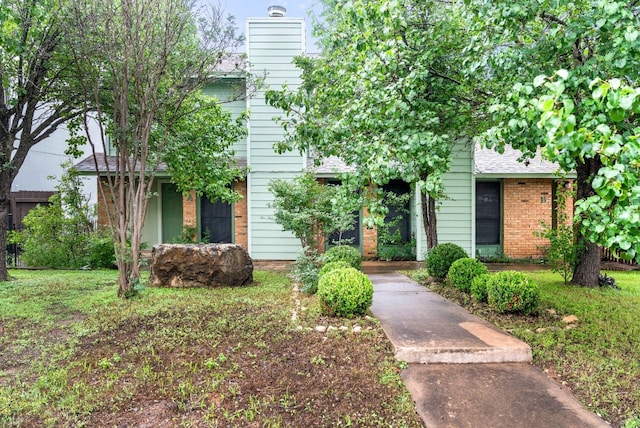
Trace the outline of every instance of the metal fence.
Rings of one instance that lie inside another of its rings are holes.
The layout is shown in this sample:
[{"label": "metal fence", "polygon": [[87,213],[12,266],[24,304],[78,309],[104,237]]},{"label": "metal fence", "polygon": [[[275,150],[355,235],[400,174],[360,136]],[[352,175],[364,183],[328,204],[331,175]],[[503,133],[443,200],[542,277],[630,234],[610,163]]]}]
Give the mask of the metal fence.
[{"label": "metal fence", "polygon": [[[22,260],[22,250],[18,244],[7,244],[7,266],[17,268],[26,267]],[[13,231],[19,231],[23,230],[23,226],[14,225],[11,221],[9,224],[8,231],[10,233]]]}]

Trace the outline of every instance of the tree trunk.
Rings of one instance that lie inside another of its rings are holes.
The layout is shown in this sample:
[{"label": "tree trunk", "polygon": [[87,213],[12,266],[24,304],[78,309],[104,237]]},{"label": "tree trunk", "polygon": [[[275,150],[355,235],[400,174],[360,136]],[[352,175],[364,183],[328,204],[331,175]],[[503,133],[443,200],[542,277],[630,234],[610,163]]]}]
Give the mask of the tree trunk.
[{"label": "tree trunk", "polygon": [[[0,281],[6,281],[9,279],[7,265],[7,232],[8,224],[9,202],[9,194],[5,195],[3,190],[0,194]],[[4,185],[1,186],[4,190]]]},{"label": "tree trunk", "polygon": [[[579,258],[573,273],[572,283],[583,286],[594,287],[598,285],[598,278],[600,271],[601,254],[599,246],[593,243],[587,241],[580,231],[580,225],[577,226],[575,235],[576,235],[575,243],[578,247],[579,251]],[[581,200],[596,194],[590,184],[590,178],[594,176],[602,165],[599,158],[594,159],[586,159],[584,163],[579,162],[576,169],[577,177],[577,181],[576,200]]]},{"label": "tree trunk", "polygon": [[436,213],[436,200],[428,195],[426,192],[421,192],[423,225],[425,230],[427,245],[427,251],[438,245]]},{"label": "tree trunk", "polygon": [[13,138],[8,134],[1,130],[8,128],[8,117],[2,117],[2,123],[0,123],[0,143],[3,147],[0,147],[0,281],[6,281],[9,279],[7,267],[7,237],[8,219],[11,187],[13,179],[10,162],[9,161],[14,142]]},{"label": "tree trunk", "polygon": [[600,272],[601,253],[599,245],[589,242],[585,242],[584,249],[580,253],[580,257],[573,274],[572,283],[583,286],[594,287],[598,285],[598,279]]}]

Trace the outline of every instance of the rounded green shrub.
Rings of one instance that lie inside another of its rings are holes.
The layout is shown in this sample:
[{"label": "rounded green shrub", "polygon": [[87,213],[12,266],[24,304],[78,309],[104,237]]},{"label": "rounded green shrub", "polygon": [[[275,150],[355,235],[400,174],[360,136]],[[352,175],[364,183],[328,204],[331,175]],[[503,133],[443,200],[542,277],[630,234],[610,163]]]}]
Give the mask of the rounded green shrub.
[{"label": "rounded green shrub", "polygon": [[370,306],[372,302],[373,292],[373,286],[367,275],[354,268],[349,267],[333,270],[320,277],[317,294],[322,313],[332,316],[337,316],[350,318],[359,315],[363,315]]},{"label": "rounded green shrub", "polygon": [[348,263],[352,267],[359,270],[361,269],[362,261],[362,255],[357,248],[345,245],[340,245],[333,247],[329,248],[323,255],[323,262],[328,263],[338,261],[344,261]]},{"label": "rounded green shrub", "polygon": [[474,278],[483,274],[488,274],[488,269],[483,263],[476,259],[464,257],[464,258],[458,259],[452,263],[448,272],[449,280],[453,286],[464,292],[468,293],[470,290],[472,281]]},{"label": "rounded green shrub", "polygon": [[491,274],[487,273],[474,277],[471,283],[470,292],[474,298],[480,302],[487,302],[487,289],[488,283],[491,278]]},{"label": "rounded green shrub", "polygon": [[453,262],[459,259],[468,257],[465,251],[458,245],[451,243],[444,243],[434,247],[427,253],[426,264],[427,272],[434,278],[440,280],[444,280]]},{"label": "rounded green shrub", "polygon": [[499,313],[510,312],[515,312],[528,314],[536,310],[539,304],[540,296],[540,291],[538,286],[525,274],[515,271],[503,271],[492,275],[487,285],[487,299],[489,304]]},{"label": "rounded green shrub", "polygon": [[352,267],[349,263],[343,260],[337,260],[339,261],[328,262],[330,263],[325,263],[322,267],[319,272],[320,277],[333,270]]}]

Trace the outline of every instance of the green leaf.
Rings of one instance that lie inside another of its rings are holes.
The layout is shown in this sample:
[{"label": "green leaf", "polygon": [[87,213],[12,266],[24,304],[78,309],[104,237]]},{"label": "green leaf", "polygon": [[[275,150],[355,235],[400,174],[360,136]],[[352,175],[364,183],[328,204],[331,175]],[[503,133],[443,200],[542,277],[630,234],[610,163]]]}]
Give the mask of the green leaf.
[{"label": "green leaf", "polygon": [[605,136],[605,138],[606,138],[610,137],[611,133],[611,130],[609,126],[605,124],[599,124],[596,128],[597,131]]},{"label": "green leaf", "polygon": [[630,241],[626,240],[621,240],[618,244],[621,250],[626,251],[630,249],[632,245],[632,244]]},{"label": "green leaf", "polygon": [[592,96],[593,99],[598,100],[603,97],[603,90],[601,86],[599,86],[593,91]]},{"label": "green leaf", "polygon": [[[600,174],[604,175],[604,179],[610,180],[617,177],[619,174],[618,170],[611,168],[610,168],[605,167],[600,170]],[[612,152],[616,152],[616,148],[612,146]],[[617,152],[618,150],[619,152],[619,146],[618,148]],[[616,145],[611,145],[614,146]]]},{"label": "green leaf", "polygon": [[599,176],[594,177],[593,181],[592,182],[592,186],[594,190],[598,190],[598,189],[602,188],[605,182],[604,177],[597,175]]},{"label": "green leaf", "polygon": [[564,112],[565,116],[566,116],[570,115],[573,111],[575,106],[573,101],[571,99],[567,98],[565,99],[563,99]]},{"label": "green leaf", "polygon": [[637,96],[637,92],[635,91],[630,91],[623,94],[620,99],[620,107],[625,110],[629,110],[633,108],[633,104]]},{"label": "green leaf", "polygon": [[598,100],[603,97],[604,93],[603,85],[602,85],[598,87],[593,91],[592,96],[593,99]]},{"label": "green leaf", "polygon": [[617,108],[610,111],[609,114],[610,117],[613,122],[621,122],[625,117],[625,111],[622,109]]},{"label": "green leaf", "polygon": [[535,77],[533,81],[534,87],[538,87],[542,85],[546,80],[547,76],[545,75],[539,75]]},{"label": "green leaf", "polygon": [[569,73],[566,69],[561,69],[557,71],[556,72],[556,73],[561,79],[566,80],[568,79]]},{"label": "green leaf", "polygon": [[616,78],[614,78],[609,81],[609,82],[611,89],[616,90],[620,88],[621,83],[620,79]]},{"label": "green leaf", "polygon": [[552,98],[549,99],[541,100],[539,107],[542,111],[546,112],[550,112],[553,108],[556,101]]},{"label": "green leaf", "polygon": [[637,39],[639,34],[640,34],[637,30],[632,27],[630,27],[627,30],[626,34],[625,32],[625,40],[628,42],[633,42]]}]

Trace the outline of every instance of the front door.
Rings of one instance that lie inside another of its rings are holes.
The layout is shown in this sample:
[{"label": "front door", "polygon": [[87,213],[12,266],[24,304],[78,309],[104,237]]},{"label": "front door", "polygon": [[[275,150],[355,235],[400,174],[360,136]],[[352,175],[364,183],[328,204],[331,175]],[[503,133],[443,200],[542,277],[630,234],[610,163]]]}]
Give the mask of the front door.
[{"label": "front door", "polygon": [[[356,210],[352,212],[354,220],[353,220],[353,229],[339,231],[332,233],[327,239],[326,248],[340,244],[346,244],[360,249],[361,243],[361,225],[360,210]],[[341,184],[340,180],[332,179],[328,179],[326,182],[327,185],[339,185]]]},{"label": "front door", "polygon": [[183,230],[183,215],[182,194],[177,190],[177,186],[172,183],[162,183],[161,188],[162,205],[161,209],[162,219],[162,242],[167,243],[171,243],[182,236]]},{"label": "front door", "polygon": [[232,228],[232,205],[225,202],[212,202],[203,195],[200,200],[200,215],[201,235],[203,240],[212,243],[233,243]]}]

